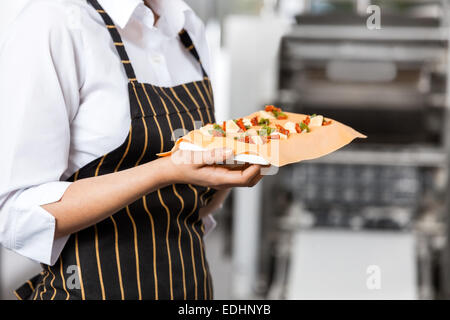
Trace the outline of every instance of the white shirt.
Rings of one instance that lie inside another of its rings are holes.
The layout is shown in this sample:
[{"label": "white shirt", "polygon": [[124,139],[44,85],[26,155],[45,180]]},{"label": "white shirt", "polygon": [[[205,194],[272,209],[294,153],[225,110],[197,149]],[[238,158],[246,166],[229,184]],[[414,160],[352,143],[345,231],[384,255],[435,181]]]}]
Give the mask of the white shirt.
[{"label": "white shirt", "polygon": [[[125,139],[130,125],[129,100],[127,86],[127,78],[110,36],[99,14],[84,0],[32,0],[13,23],[0,49],[0,244],[22,255],[39,262],[54,265],[69,237],[54,240],[55,218],[40,206],[59,201],[70,184],[64,181],[83,166],[120,146]],[[150,0],[151,6],[160,17],[155,28],[153,12],[140,0],[98,0],[117,25],[139,81],[160,86],[172,86],[202,79],[202,72],[198,63],[179,41],[178,33],[183,27],[189,32],[208,73],[209,67],[209,56],[203,23],[182,0]],[[211,229],[214,224],[213,218],[205,219],[206,229]]]}]

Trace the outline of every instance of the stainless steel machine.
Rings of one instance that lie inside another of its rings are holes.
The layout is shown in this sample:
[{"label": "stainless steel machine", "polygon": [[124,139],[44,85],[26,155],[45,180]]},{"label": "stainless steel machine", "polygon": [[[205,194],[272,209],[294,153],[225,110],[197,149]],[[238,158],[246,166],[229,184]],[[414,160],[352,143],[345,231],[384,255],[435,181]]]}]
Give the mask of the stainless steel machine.
[{"label": "stainless steel machine", "polygon": [[[290,33],[284,36],[280,48],[279,73],[279,105],[290,111],[308,114],[323,114],[349,125],[369,136],[366,140],[358,141],[340,151],[321,159],[283,168],[277,176],[266,178],[264,182],[262,248],[272,248],[260,252],[261,294],[271,298],[292,298],[309,296],[291,294],[297,274],[305,273],[311,260],[321,259],[315,253],[308,258],[302,243],[310,241],[303,236],[316,231],[326,235],[339,231],[348,235],[348,249],[355,243],[354,233],[373,237],[373,245],[367,244],[362,250],[346,257],[350,263],[392,235],[379,259],[388,262],[398,258],[398,263],[387,266],[385,274],[410,273],[408,281],[415,286],[404,296],[402,289],[392,287],[394,294],[379,295],[383,298],[450,298],[450,267],[448,183],[448,158],[450,143],[449,113],[448,6],[447,1],[371,1],[381,6],[381,29],[370,30],[366,25],[368,14],[359,7],[360,1],[353,1],[355,10],[339,5],[352,1],[319,1],[330,3],[326,9],[315,13],[313,5],[296,17],[297,23]],[[333,240],[328,239],[319,250],[333,250]],[[343,263],[341,274],[355,278],[355,273],[351,273]],[[307,260],[299,264],[298,270],[293,270],[294,262],[300,256]],[[396,241],[405,246],[394,250]],[[336,261],[326,261],[332,269]],[[388,256],[390,245],[392,250],[393,257]]]}]

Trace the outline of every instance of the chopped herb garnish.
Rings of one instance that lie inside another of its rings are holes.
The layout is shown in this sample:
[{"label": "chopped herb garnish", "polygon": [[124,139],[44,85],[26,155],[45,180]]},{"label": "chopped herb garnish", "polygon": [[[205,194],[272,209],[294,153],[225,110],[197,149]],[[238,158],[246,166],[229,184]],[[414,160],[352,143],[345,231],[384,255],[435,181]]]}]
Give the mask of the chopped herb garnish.
[{"label": "chopped herb garnish", "polygon": [[271,133],[275,131],[276,130],[272,128],[265,125],[261,128],[262,129],[258,131],[258,135],[261,136],[267,136],[271,134]]},{"label": "chopped herb garnish", "polygon": [[213,125],[214,130],[219,132],[224,136],[226,135],[225,131],[223,129],[220,125],[216,124]]},{"label": "chopped herb garnish", "polygon": [[287,115],[281,111],[275,110],[272,111],[272,112],[274,116],[278,119],[287,119]]},{"label": "chopped herb garnish", "polygon": [[260,125],[268,125],[270,124],[270,120],[269,119],[261,118],[258,123]]},{"label": "chopped herb garnish", "polygon": [[301,123],[300,124],[300,128],[303,130],[301,131],[306,130],[306,132],[310,132],[310,129],[308,125],[303,122]]}]

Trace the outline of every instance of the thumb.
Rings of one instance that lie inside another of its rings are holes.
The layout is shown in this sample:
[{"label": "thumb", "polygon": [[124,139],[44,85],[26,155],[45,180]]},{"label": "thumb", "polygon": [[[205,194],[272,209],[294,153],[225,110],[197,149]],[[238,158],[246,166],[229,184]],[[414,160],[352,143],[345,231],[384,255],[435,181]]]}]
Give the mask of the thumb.
[{"label": "thumb", "polygon": [[233,150],[228,148],[219,148],[217,149],[213,149],[205,151],[202,155],[203,157],[203,164],[210,165],[219,163],[225,163],[227,159],[231,159],[234,155]]}]

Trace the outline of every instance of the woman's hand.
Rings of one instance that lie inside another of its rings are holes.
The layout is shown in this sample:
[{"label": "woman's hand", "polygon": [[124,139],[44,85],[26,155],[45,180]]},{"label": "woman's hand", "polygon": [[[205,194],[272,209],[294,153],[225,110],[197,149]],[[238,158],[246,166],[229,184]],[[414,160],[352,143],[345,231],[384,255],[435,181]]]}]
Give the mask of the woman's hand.
[{"label": "woman's hand", "polygon": [[191,184],[214,188],[220,190],[236,187],[252,187],[258,183],[262,178],[259,165],[251,165],[240,170],[232,170],[220,164],[228,163],[233,157],[233,152],[229,149],[213,149],[208,151],[200,152],[178,150],[168,159],[170,163],[168,172],[170,172],[172,179],[175,183],[182,183]]}]

